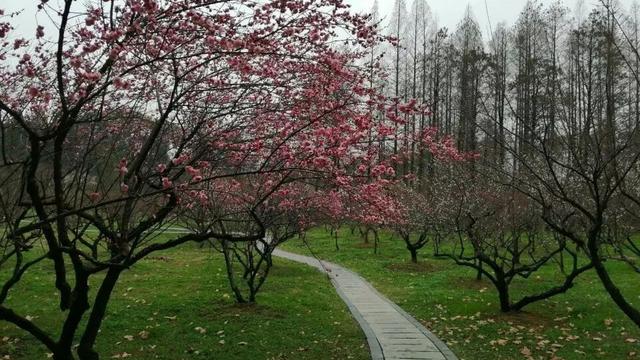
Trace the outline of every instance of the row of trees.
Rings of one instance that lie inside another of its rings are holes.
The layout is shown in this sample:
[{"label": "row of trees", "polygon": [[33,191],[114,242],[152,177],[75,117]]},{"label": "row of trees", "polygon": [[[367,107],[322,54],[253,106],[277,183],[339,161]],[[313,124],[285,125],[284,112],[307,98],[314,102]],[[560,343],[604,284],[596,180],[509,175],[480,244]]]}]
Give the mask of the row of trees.
[{"label": "row of trees", "polygon": [[[360,175],[384,181],[386,186],[367,184],[364,193],[349,186],[330,184],[305,173],[304,186],[290,178],[268,179],[267,184],[281,183],[277,187],[249,185],[265,181],[262,177],[243,182],[215,184],[205,193],[209,206],[190,209],[180,217],[195,234],[211,229],[226,236],[255,233],[259,223],[267,235],[261,239],[239,243],[216,237],[212,245],[224,255],[230,284],[238,302],[254,302],[270,271],[273,251],[281,243],[315,225],[330,225],[339,251],[338,230],[343,223],[358,224],[366,241],[372,232],[377,250],[377,227],[392,227],[405,243],[415,263],[420,249],[433,242],[436,256],[452,259],[459,265],[471,267],[494,284],[502,311],[517,311],[530,304],[568,291],[581,274],[594,268],[613,300],[637,323],[636,310],[615,285],[604,262],[622,260],[638,272],[639,245],[635,237],[638,227],[637,161],[640,151],[636,132],[640,94],[637,76],[637,18],[621,12],[616,4],[605,2],[584,18],[579,11],[573,19],[559,2],[546,8],[534,1],[528,2],[512,29],[500,23],[486,45],[469,8],[453,36],[433,25],[427,4],[416,0],[409,16],[399,0],[389,26],[396,37],[397,46],[386,48],[384,42],[369,47],[363,60],[368,61],[367,87],[382,89],[392,101],[386,106],[369,106],[368,121],[384,130],[363,135],[369,156],[378,160],[377,166],[358,170]],[[509,287],[516,278],[528,278],[543,267],[557,268],[557,283],[514,300]],[[374,71],[382,62],[390,76]],[[435,128],[441,129],[446,136],[438,142]],[[430,104],[430,112],[422,111],[424,104]]]},{"label": "row of trees", "polygon": [[[395,138],[395,114],[420,114],[415,103],[404,104],[390,100],[370,84],[371,77],[382,78],[379,67],[361,66],[373,48],[386,41],[369,23],[369,18],[351,14],[341,0],[290,1],[216,0],[180,0],[42,1],[35,5],[43,23],[26,35],[13,29],[17,17],[0,9],[0,308],[0,320],[9,322],[31,334],[59,360],[100,358],[94,347],[112,293],[122,273],[150,254],[186,243],[212,241],[227,260],[230,282],[238,301],[253,301],[266,278],[275,246],[319,221],[336,221],[341,214],[357,214],[360,221],[377,222],[397,215],[386,190],[395,176],[394,160],[381,156],[372,139]],[[35,268],[50,269],[62,319],[54,332],[13,308],[19,302],[27,302],[16,285]],[[389,121],[373,121],[372,111],[388,116]],[[163,231],[175,226],[186,227],[189,231]]]},{"label": "row of trees", "polygon": [[[13,30],[14,16],[0,11],[0,229],[0,318],[28,332],[59,359],[98,359],[94,346],[112,292],[122,272],[150,254],[189,242],[211,242],[226,259],[230,285],[239,302],[252,302],[268,276],[275,246],[317,224],[360,223],[366,228],[397,226],[413,257],[432,238],[437,254],[474,268],[497,286],[502,310],[512,310],[568,290],[581,273],[594,267],[611,297],[630,318],[640,325],[640,314],[611,280],[605,261],[624,261],[636,269],[640,251],[635,235],[640,214],[638,133],[640,93],[637,22],[607,1],[588,16],[571,19],[560,4],[547,8],[530,1],[515,27],[498,26],[486,47],[470,10],[454,34],[434,26],[425,2],[417,0],[407,17],[399,0],[390,27],[399,46],[390,48],[376,29],[376,18],[352,15],[342,1],[164,0],[91,1],[85,5],[69,0],[54,4],[42,0],[37,9],[55,22],[38,26],[28,38]],[[11,307],[21,299],[17,285],[35,266],[51,268],[63,318],[55,334]],[[508,292],[511,281],[554,263],[564,275],[559,285],[514,301]],[[189,228],[188,232],[159,232],[177,226]]]},{"label": "row of trees", "polygon": [[[403,99],[417,98],[431,106],[432,116],[423,118],[409,114],[401,115],[399,147],[386,141],[385,154],[403,156],[404,164],[399,170],[417,174],[416,182],[407,182],[397,192],[406,205],[407,214],[399,232],[415,260],[417,250],[433,239],[437,255],[450,258],[459,264],[472,267],[492,282],[498,291],[502,311],[518,310],[530,303],[567,291],[582,272],[594,269],[611,298],[631,320],[640,326],[640,312],[617,286],[606,263],[620,260],[638,272],[638,257],[640,158],[640,105],[639,7],[636,3],[626,10],[616,1],[604,0],[588,13],[581,4],[573,14],[560,2],[547,6],[528,0],[514,26],[498,24],[486,41],[469,8],[455,31],[437,28],[424,1],[416,0],[408,13],[402,0],[398,0],[387,28],[390,34],[398,37],[400,48],[380,49],[391,77],[379,80],[388,95]],[[460,166],[453,166],[411,149],[417,131],[432,125],[455,138],[459,149],[481,156]],[[509,297],[509,285],[515,277],[527,278],[543,266],[556,266],[563,279],[553,287],[515,301]],[[407,231],[407,220],[413,227]]]}]

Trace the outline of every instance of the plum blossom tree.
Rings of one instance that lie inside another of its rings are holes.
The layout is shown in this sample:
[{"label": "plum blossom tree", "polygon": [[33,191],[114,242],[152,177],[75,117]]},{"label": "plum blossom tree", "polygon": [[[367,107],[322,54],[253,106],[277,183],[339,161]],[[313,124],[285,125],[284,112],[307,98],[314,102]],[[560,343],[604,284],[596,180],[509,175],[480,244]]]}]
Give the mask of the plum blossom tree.
[{"label": "plum blossom tree", "polygon": [[[263,219],[260,212],[267,199],[285,184],[299,182],[313,186],[324,181],[356,198],[383,202],[384,181],[367,181],[376,168],[378,156],[367,140],[373,133],[393,138],[393,132],[371,121],[370,108],[383,112],[390,105],[365,84],[372,70],[362,71],[357,65],[369,48],[381,40],[364,16],[352,15],[341,0],[195,0],[94,0],[81,3],[69,0],[54,3],[43,0],[36,6],[54,22],[34,29],[34,37],[24,38],[14,32],[10,15],[0,11],[0,201],[2,205],[0,318],[30,333],[58,359],[98,359],[94,346],[112,292],[121,273],[151,253],[189,242],[215,238],[229,243],[264,239],[269,219]],[[238,210],[253,224],[241,235],[202,222],[195,232],[157,238],[157,231],[172,224],[183,210],[206,206],[215,209],[225,197],[219,195],[251,179],[272,189]],[[19,290],[15,287],[34,265],[51,267],[63,318],[56,336],[12,309]],[[348,44],[349,51],[335,51],[336,38]],[[89,292],[89,279],[96,292]],[[75,354],[73,343],[80,339]]]},{"label": "plum blossom tree", "polygon": [[[586,249],[575,244],[567,237],[550,229],[542,219],[542,210],[536,202],[504,185],[485,179],[474,178],[471,182],[463,173],[457,177],[453,185],[449,187],[450,194],[447,207],[443,207],[441,216],[448,217],[448,227],[456,236],[449,238],[447,247],[438,256],[452,259],[456,264],[472,268],[485,277],[493,284],[498,294],[500,310],[504,312],[519,311],[531,304],[563,293],[572,288],[578,276],[594,267],[593,263],[578,256]],[[558,280],[542,288],[527,289],[527,293],[515,300],[510,288],[515,279],[527,279],[544,266],[548,267],[557,266]]]},{"label": "plum blossom tree", "polygon": [[394,225],[394,230],[404,242],[411,256],[411,260],[414,264],[418,262],[418,252],[432,240],[438,233],[434,228],[438,225],[432,202],[430,202],[426,194],[408,186],[401,186],[394,190],[394,192],[398,199],[399,203],[403,205],[405,209],[405,213],[404,220]]},{"label": "plum blossom tree", "polygon": [[417,139],[412,139],[410,148],[402,149],[404,161],[410,160],[415,154],[417,145],[417,152],[430,155],[432,170],[438,169],[428,176],[405,176],[405,181],[399,183],[395,186],[388,188],[399,207],[400,216],[392,217],[385,217],[390,220],[395,218],[396,222],[389,224],[393,231],[401,237],[411,255],[411,262],[418,263],[418,252],[432,240],[437,251],[438,244],[448,231],[447,226],[451,203],[450,199],[451,193],[447,191],[451,187],[450,173],[478,157],[476,152],[462,152],[454,144],[454,140],[450,136],[438,137],[438,128],[425,128]]}]

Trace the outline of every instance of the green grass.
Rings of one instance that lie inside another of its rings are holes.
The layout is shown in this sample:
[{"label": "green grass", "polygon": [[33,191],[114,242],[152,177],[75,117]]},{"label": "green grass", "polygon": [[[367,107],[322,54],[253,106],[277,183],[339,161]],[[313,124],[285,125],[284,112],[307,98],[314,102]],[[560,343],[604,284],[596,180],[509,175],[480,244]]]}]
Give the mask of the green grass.
[{"label": "green grass", "polygon": [[[333,239],[321,228],[307,233],[307,243],[318,257],[341,264],[361,274],[379,290],[424,324],[447,343],[460,358],[468,360],[521,359],[559,359],[640,359],[640,330],[622,314],[609,298],[593,271],[583,274],[568,293],[528,306],[522,313],[504,314],[499,312],[497,293],[489,281],[476,281],[474,270],[458,266],[450,261],[426,256],[432,251],[427,247],[421,251],[419,264],[415,265],[409,262],[409,253],[401,240],[383,233],[378,254],[374,256],[372,247],[364,246],[358,234],[351,235],[347,227],[340,230],[340,250],[336,251]],[[527,280],[515,280],[512,291],[514,300],[527,292],[556,284],[559,277],[555,267],[546,267]],[[612,262],[608,264],[617,282],[631,300],[640,306],[640,276],[621,264]],[[306,254],[310,253],[301,241],[297,239],[283,245],[286,250]]]},{"label": "green grass", "polygon": [[[278,259],[267,282],[258,297],[258,306],[241,306],[235,305],[227,284],[222,255],[189,245],[164,252],[144,260],[123,275],[114,293],[96,347],[104,359],[130,354],[130,359],[318,359],[369,359],[368,350],[363,334],[326,278],[314,269]],[[56,308],[57,296],[52,286],[52,273],[49,262],[47,266],[35,267],[14,290],[7,304],[21,314],[33,317],[35,322],[53,334],[57,334],[62,318]],[[0,359],[46,359],[47,350],[21,330],[6,322],[0,322]]]}]

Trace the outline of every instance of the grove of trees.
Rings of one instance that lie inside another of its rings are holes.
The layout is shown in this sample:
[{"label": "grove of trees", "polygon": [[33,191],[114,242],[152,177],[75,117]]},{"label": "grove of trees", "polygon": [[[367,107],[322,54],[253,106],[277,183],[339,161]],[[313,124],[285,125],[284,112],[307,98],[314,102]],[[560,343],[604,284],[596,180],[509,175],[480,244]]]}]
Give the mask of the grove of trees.
[{"label": "grove of trees", "polygon": [[[434,255],[474,269],[478,278],[486,278],[495,286],[501,311],[518,311],[530,304],[568,291],[585,271],[595,271],[614,303],[640,327],[640,309],[618,286],[607,264],[621,261],[640,275],[640,6],[625,7],[613,0],[604,0],[587,13],[584,4],[571,11],[560,2],[547,6],[528,0],[514,26],[498,23],[485,39],[470,6],[455,29],[439,28],[426,0],[396,1],[389,19],[377,15],[377,2],[370,16],[353,14],[342,0],[108,0],[36,2],[38,17],[47,20],[27,34],[15,30],[16,13],[0,12],[0,318],[31,334],[58,359],[99,359],[95,345],[112,293],[122,273],[151,254],[190,242],[203,243],[203,251],[217,251],[224,257],[229,284],[237,301],[253,303],[269,275],[276,246],[318,225],[330,226],[337,252],[343,224],[359,230],[367,241],[372,234],[377,252],[378,231],[394,231],[406,246],[413,263],[432,245]],[[21,298],[18,284],[35,266],[49,269],[61,319],[53,331],[13,307]],[[515,299],[509,289],[513,279],[526,279],[543,267],[554,267],[562,280],[553,286]]]},{"label": "grove of trees", "polygon": [[[618,288],[606,263],[623,262],[638,271],[638,197],[640,145],[639,141],[640,107],[639,6],[611,0],[602,0],[590,10],[580,1],[576,9],[569,9],[561,2],[545,5],[538,1],[527,1],[514,25],[496,24],[485,39],[470,6],[455,29],[439,28],[425,1],[417,0],[409,7],[403,0],[397,0],[387,24],[380,23],[399,45],[384,50],[384,65],[390,75],[382,86],[388,95],[402,100],[416,99],[429,106],[431,114],[426,117],[404,115],[399,135],[404,148],[391,143],[384,147],[388,155],[402,158],[399,175],[414,174],[414,180],[405,182],[398,198],[417,200],[405,202],[412,232],[401,222],[398,233],[415,259],[415,252],[432,238],[436,254],[477,270],[479,278],[485,276],[496,286],[502,311],[518,310],[528,304],[569,290],[582,273],[593,268],[612,299],[633,322],[640,325],[638,306]],[[566,280],[540,294],[533,294],[514,303],[509,297],[509,284],[515,278],[527,278],[543,266],[556,266]],[[434,127],[456,144],[463,161],[455,164],[411,149],[426,127]]]},{"label": "grove of trees", "polygon": [[[362,16],[351,14],[341,0],[294,1],[212,0],[179,0],[41,1],[32,4],[43,23],[30,31],[16,31],[16,14],[0,10],[0,232],[0,318],[28,332],[52,353],[54,359],[98,359],[94,346],[111,296],[121,274],[152,253],[187,243],[215,240],[228,262],[232,289],[237,290],[232,261],[243,263],[244,273],[240,275],[249,288],[248,301],[252,301],[267,275],[272,248],[315,221],[296,208],[323,209],[327,216],[342,208],[341,202],[357,197],[364,213],[377,213],[376,208],[386,209],[385,186],[394,173],[390,161],[378,155],[379,148],[367,139],[394,136],[387,125],[371,121],[372,108],[383,111],[393,105],[368,82],[380,69],[358,65],[376,44],[386,41]],[[16,286],[36,266],[46,266],[52,274],[51,289],[56,292],[62,320],[52,333],[28,315],[17,313],[11,305],[23,300]],[[415,111],[415,104],[402,105],[406,112]],[[189,231],[164,231],[178,226]],[[337,49],[340,42],[350,51]],[[238,289],[238,301],[245,301]]]}]

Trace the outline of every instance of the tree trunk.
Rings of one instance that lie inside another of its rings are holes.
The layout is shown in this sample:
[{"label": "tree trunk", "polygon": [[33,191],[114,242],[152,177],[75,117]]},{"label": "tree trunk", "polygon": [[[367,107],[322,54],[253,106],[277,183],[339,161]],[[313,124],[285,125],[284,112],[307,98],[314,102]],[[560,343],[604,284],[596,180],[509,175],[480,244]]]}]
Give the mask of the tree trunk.
[{"label": "tree trunk", "polygon": [[369,244],[369,230],[367,227],[363,232],[362,228],[359,228],[359,231],[363,240],[364,244]]},{"label": "tree trunk", "polygon": [[374,238],[374,254],[378,254],[379,239],[378,234],[376,230],[373,230]]},{"label": "tree trunk", "polygon": [[411,262],[415,264],[418,262],[418,252],[416,248],[408,247],[410,248],[408,248],[411,254]]},{"label": "tree trunk", "polygon": [[57,351],[54,351],[54,359],[73,359],[72,350],[74,337],[85,312],[89,309],[88,294],[89,289],[88,284],[88,278],[89,274],[81,270],[77,270],[76,282],[71,295],[71,305],[62,329],[60,337],[57,344]]},{"label": "tree trunk", "polygon": [[118,280],[122,270],[114,268],[110,268],[107,273],[99,289],[88,321],[83,335],[80,342],[77,352],[81,360],[98,360],[100,355],[93,349],[100,327],[105,315],[107,306],[114,288]]},{"label": "tree trunk", "polygon": [[502,274],[496,274],[497,276],[496,278],[497,280],[495,285],[498,292],[500,304],[500,308],[502,312],[507,312],[511,311],[511,306],[510,302],[508,285],[504,278]]},{"label": "tree trunk", "polygon": [[588,243],[588,247],[595,270],[605,289],[607,291],[611,298],[627,317],[633,321],[640,328],[640,312],[629,303],[621,292],[619,288],[615,285],[603,263],[600,257],[596,235],[590,235]]},{"label": "tree trunk", "polygon": [[70,348],[68,349],[58,349],[60,350],[54,352],[53,355],[53,359],[56,360],[73,360],[75,356],[73,356]]},{"label": "tree trunk", "polygon": [[227,241],[222,240],[223,253],[225,261],[225,265],[227,272],[227,277],[231,288],[233,292],[236,299],[237,303],[246,303],[246,301],[242,295],[242,293],[237,285],[235,280],[235,276],[233,272],[233,266],[230,251],[233,251],[229,247]]}]

